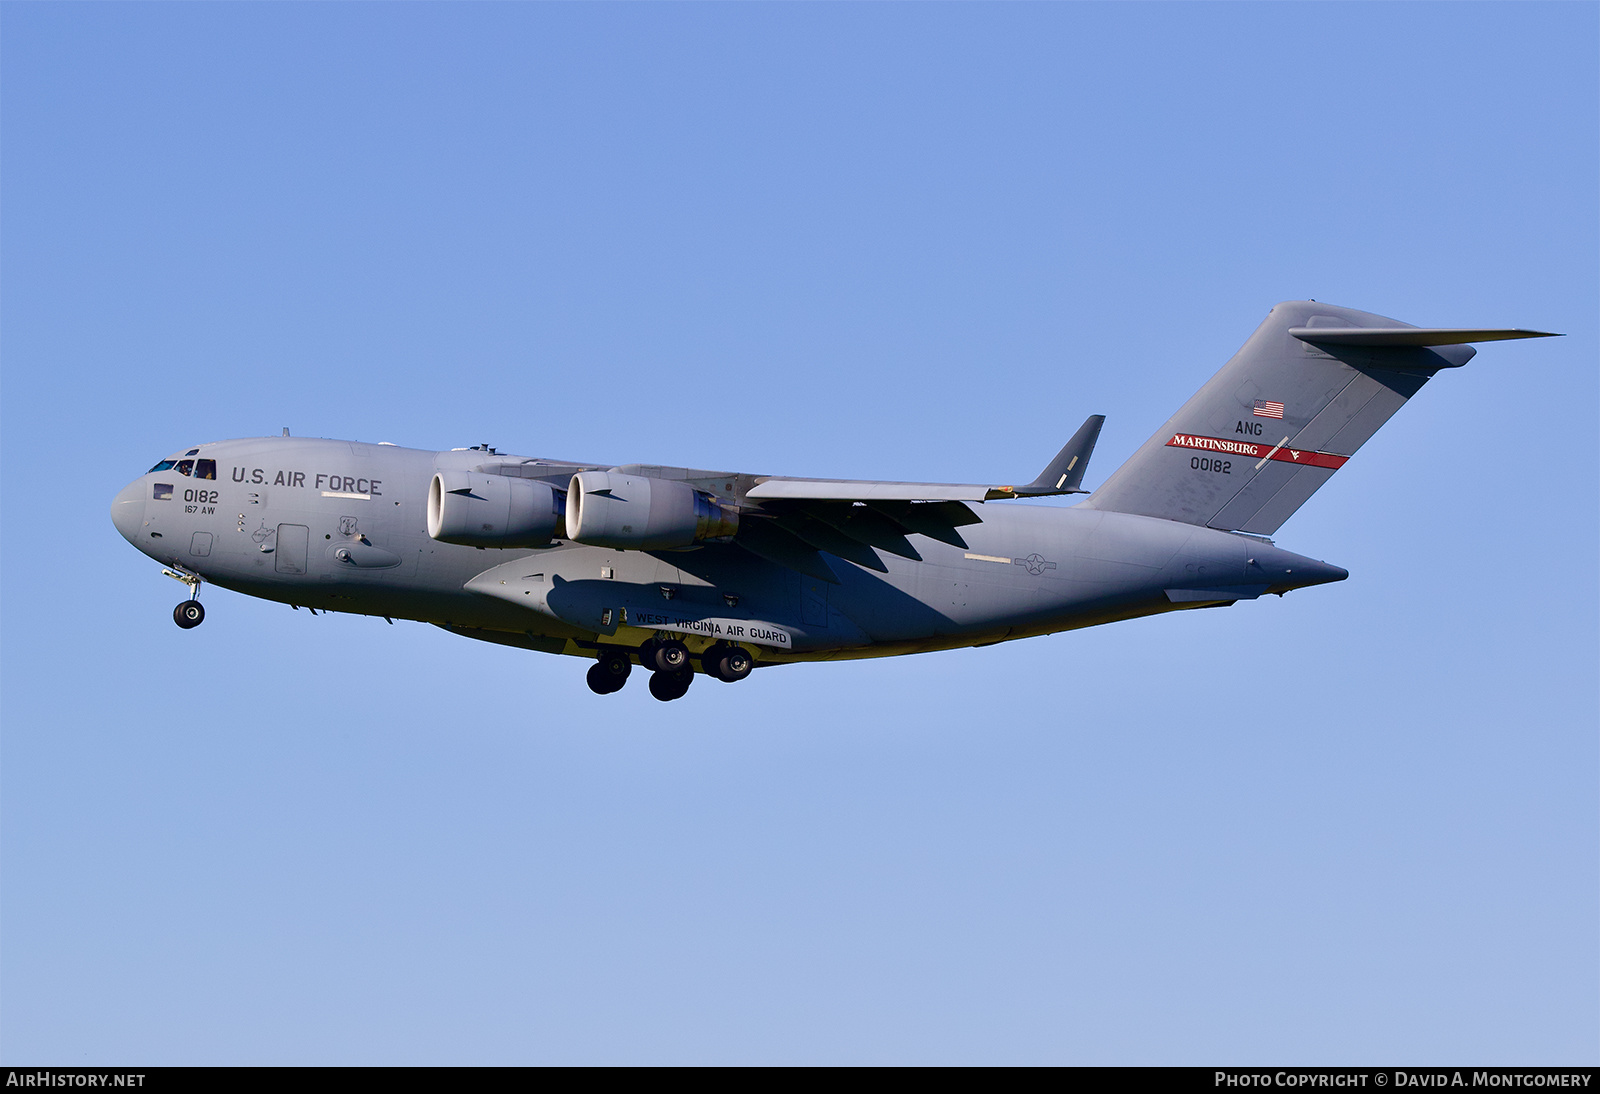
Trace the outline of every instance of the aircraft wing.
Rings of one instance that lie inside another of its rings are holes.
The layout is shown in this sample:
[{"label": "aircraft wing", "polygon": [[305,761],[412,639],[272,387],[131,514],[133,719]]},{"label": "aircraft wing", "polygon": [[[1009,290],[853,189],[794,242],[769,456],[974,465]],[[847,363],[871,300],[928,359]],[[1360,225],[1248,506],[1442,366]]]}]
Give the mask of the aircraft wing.
[{"label": "aircraft wing", "polygon": [[1092,415],[1036,479],[1026,486],[812,479],[779,477],[765,477],[745,493],[748,498],[758,501],[829,501],[874,502],[983,501],[1080,493],[1086,493],[1080,486],[1086,466],[1104,421],[1104,415]]},{"label": "aircraft wing", "polygon": [[837,582],[825,554],[880,572],[888,571],[877,551],[917,561],[923,557],[908,537],[922,535],[965,550],[968,545],[957,529],[980,521],[966,503],[1081,493],[1080,483],[1105,417],[1092,415],[1034,481],[1025,486],[761,477],[743,496],[760,507],[743,513],[736,543],[761,557],[825,581]]},{"label": "aircraft wing", "polygon": [[963,484],[891,482],[863,480],[833,480],[782,478],[768,478],[747,491],[745,496],[758,501],[794,501],[805,500],[828,501],[981,501],[1013,496],[1013,487]]},{"label": "aircraft wing", "polygon": [[830,555],[879,572],[888,572],[877,550],[918,561],[923,557],[908,537],[918,534],[965,549],[967,545],[957,529],[980,520],[961,499],[930,499],[918,490],[912,499],[874,497],[870,499],[840,498],[835,492],[818,497],[767,498],[759,509],[742,512],[735,544],[763,558],[824,581],[838,582],[824,555]]}]

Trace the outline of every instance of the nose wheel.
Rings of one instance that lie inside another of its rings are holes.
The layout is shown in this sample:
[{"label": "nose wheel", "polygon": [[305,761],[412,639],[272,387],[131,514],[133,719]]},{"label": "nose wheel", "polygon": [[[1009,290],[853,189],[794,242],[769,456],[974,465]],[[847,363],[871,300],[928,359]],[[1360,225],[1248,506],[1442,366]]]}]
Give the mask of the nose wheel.
[{"label": "nose wheel", "polygon": [[164,575],[179,581],[190,588],[190,599],[177,605],[173,612],[174,622],[182,629],[191,629],[203,622],[206,613],[198,598],[201,582],[199,575],[166,569]]}]

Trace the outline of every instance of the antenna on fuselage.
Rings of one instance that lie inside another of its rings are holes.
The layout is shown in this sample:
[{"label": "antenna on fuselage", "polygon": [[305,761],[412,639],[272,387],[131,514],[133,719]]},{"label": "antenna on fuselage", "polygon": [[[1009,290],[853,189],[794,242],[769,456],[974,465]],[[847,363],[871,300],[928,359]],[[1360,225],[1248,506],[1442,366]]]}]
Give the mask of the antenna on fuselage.
[{"label": "antenna on fuselage", "polygon": [[283,427],[282,432],[282,437],[290,437],[290,432],[288,427]]}]

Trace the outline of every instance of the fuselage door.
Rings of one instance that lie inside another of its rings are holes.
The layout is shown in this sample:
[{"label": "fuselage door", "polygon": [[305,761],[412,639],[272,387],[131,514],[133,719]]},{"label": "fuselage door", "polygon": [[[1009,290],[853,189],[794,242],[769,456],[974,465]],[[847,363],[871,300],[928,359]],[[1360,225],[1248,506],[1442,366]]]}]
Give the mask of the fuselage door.
[{"label": "fuselage door", "polygon": [[275,568],[279,573],[300,575],[307,573],[309,534],[309,527],[295,524],[280,524],[277,530],[275,558]]}]

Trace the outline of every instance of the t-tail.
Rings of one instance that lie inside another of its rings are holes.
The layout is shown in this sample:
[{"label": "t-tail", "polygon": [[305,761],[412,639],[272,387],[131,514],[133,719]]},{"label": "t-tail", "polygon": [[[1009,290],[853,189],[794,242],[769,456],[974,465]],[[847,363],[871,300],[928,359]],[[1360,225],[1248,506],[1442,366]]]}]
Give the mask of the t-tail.
[{"label": "t-tail", "polygon": [[1477,352],[1466,343],[1550,335],[1522,329],[1446,329],[1413,327],[1379,315],[1308,301],[1279,303],[1234,357],[1082,505],[1087,508],[1144,515],[1219,529],[1271,535],[1439,370],[1464,365]]}]

